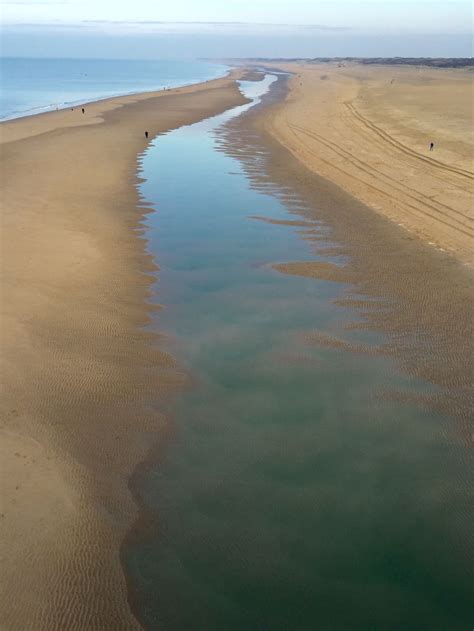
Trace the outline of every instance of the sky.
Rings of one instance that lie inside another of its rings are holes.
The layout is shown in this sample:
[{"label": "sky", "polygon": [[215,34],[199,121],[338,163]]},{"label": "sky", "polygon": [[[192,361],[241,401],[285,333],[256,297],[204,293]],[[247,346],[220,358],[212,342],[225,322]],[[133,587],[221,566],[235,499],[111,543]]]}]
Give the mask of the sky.
[{"label": "sky", "polygon": [[165,0],[3,0],[1,11],[1,53],[5,56],[132,58],[211,57],[215,58],[244,57],[391,56],[472,56],[472,2],[465,0]]}]

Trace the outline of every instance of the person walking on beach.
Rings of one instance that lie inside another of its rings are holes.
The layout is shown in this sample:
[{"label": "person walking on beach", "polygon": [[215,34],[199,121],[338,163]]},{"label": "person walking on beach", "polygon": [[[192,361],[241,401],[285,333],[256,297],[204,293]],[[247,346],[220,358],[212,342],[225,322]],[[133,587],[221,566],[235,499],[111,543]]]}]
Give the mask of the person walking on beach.
[{"label": "person walking on beach", "polygon": [[430,152],[434,150],[434,144],[432,141],[430,144],[429,150]]},{"label": "person walking on beach", "polygon": [[82,108],[82,112],[84,115],[85,111],[85,108]]},{"label": "person walking on beach", "polygon": [[148,135],[149,135],[148,131],[145,131],[145,138],[148,139]]}]

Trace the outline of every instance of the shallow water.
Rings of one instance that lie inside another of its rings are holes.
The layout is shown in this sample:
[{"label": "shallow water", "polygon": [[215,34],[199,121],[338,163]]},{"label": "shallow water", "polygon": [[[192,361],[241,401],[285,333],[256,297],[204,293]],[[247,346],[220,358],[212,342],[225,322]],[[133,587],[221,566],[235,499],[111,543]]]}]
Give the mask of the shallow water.
[{"label": "shallow water", "polygon": [[[344,292],[341,284],[280,274],[270,267],[275,262],[312,260],[316,257],[295,226],[275,225],[249,218],[255,216],[295,221],[295,197],[291,198],[292,213],[280,191],[252,187],[241,162],[223,151],[219,128],[250,106],[243,106],[223,115],[156,138],[143,158],[142,195],[156,209],[147,219],[149,246],[161,268],[156,286],[157,300],[165,306],[153,325],[168,336],[167,348],[190,375],[190,385],[170,406],[171,421],[165,445],[155,463],[136,476],[133,483],[148,519],[148,528],[129,542],[123,557],[138,618],[149,629],[249,630],[312,629],[470,629],[470,558],[466,551],[466,496],[457,481],[466,477],[464,445],[454,438],[447,442],[444,420],[434,412],[382,395],[387,390],[423,395],[435,392],[433,386],[403,374],[391,359],[308,345],[303,334],[317,329],[331,334],[355,315],[333,302]],[[242,83],[243,92],[256,100],[274,80],[268,76],[263,83]],[[380,343],[381,333],[352,333],[352,339]]]}]

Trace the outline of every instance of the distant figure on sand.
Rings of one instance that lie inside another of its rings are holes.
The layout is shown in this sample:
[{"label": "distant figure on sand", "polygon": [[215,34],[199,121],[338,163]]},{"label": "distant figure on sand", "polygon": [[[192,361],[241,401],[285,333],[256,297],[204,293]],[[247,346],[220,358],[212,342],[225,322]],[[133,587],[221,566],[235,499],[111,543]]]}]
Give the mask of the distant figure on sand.
[{"label": "distant figure on sand", "polygon": [[85,111],[85,108],[82,108],[82,112],[84,115]]},{"label": "distant figure on sand", "polygon": [[434,150],[434,144],[432,141],[430,144],[429,150],[432,151]]},{"label": "distant figure on sand", "polygon": [[145,138],[148,139],[148,131],[145,131]]}]

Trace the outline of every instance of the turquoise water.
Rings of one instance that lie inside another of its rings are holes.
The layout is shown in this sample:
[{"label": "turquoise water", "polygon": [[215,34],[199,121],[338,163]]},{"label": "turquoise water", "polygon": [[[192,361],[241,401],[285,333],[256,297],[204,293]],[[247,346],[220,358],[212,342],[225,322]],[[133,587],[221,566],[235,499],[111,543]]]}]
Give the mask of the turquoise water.
[{"label": "turquoise water", "polygon": [[54,59],[0,58],[0,120],[33,114],[112,96],[141,92],[198,83],[224,75],[227,69],[224,65],[199,61],[167,60],[160,61],[136,60]]},{"label": "turquoise water", "polygon": [[[471,629],[470,557],[465,490],[458,482],[466,476],[464,446],[446,440],[445,426],[438,414],[380,396],[384,389],[427,394],[434,388],[402,374],[388,358],[358,355],[339,349],[310,347],[302,334],[317,329],[332,333],[355,315],[333,303],[345,289],[340,284],[279,274],[270,267],[273,262],[315,259],[308,243],[302,240],[297,227],[270,224],[248,218],[251,214],[276,219],[294,219],[277,187],[258,190],[251,185],[240,161],[222,151],[221,126],[250,107],[244,106],[212,119],[157,137],[143,158],[142,195],[156,209],[147,219],[149,247],[160,266],[155,298],[164,306],[153,326],[167,335],[167,346],[189,375],[189,387],[169,405],[170,425],[155,461],[136,475],[132,486],[145,512],[148,527],[130,540],[123,553],[134,609],[145,628],[172,630],[452,630]],[[268,76],[263,83],[242,83],[243,92],[257,100],[273,79]],[[291,206],[306,204],[294,194]],[[369,333],[366,342],[379,339]]]}]

